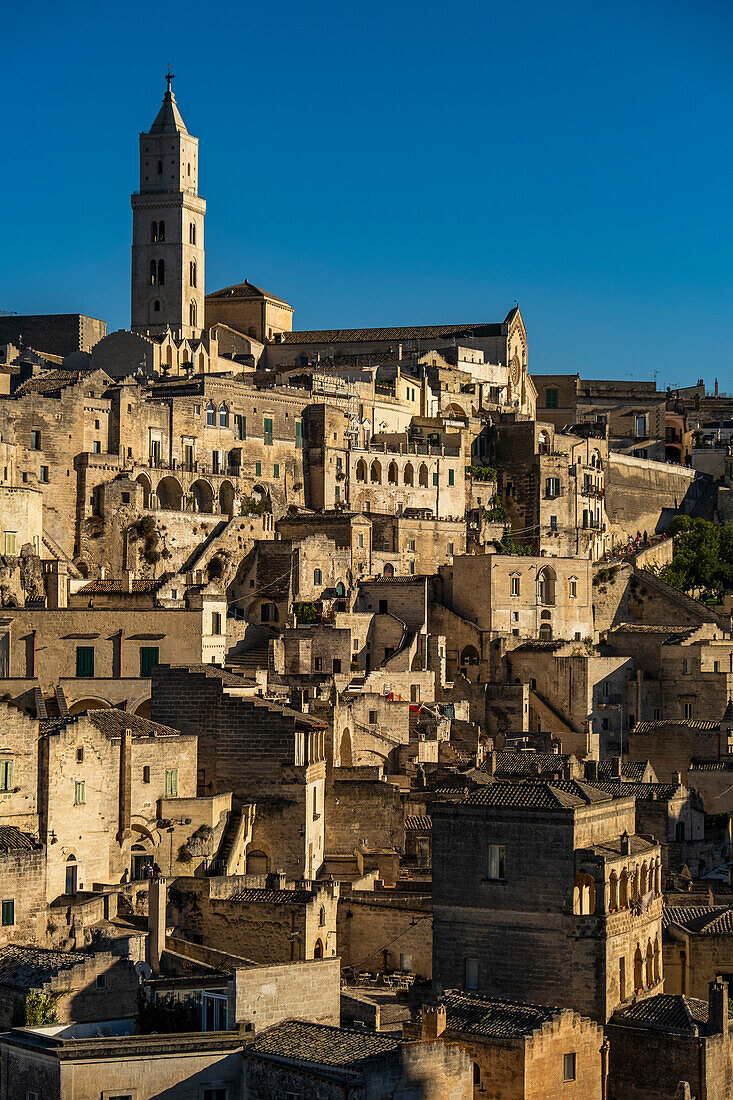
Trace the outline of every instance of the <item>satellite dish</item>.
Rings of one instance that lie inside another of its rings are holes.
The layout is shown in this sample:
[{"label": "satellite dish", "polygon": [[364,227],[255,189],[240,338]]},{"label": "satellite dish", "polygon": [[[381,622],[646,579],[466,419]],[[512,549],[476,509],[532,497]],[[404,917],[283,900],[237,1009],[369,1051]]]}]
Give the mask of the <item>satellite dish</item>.
[{"label": "satellite dish", "polygon": [[151,976],[152,970],[149,964],[146,961],[142,960],[134,964],[134,970],[136,974],[141,980],[145,980]]}]

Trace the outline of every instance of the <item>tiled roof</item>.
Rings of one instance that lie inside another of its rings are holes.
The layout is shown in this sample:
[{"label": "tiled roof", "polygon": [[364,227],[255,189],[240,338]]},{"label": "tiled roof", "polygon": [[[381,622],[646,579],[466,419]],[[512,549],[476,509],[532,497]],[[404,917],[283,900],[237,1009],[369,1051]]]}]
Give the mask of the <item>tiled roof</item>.
[{"label": "tiled roof", "polygon": [[[621,771],[623,779],[632,780],[636,782],[642,782],[643,776],[647,766],[648,761],[627,761],[623,762]],[[603,760],[598,763],[598,780],[611,780],[616,778],[613,774],[613,766],[614,762],[610,760]]]},{"label": "tiled roof", "polygon": [[405,829],[408,831],[432,831],[432,818],[427,815],[409,815],[405,817]]},{"label": "tiled roof", "polygon": [[544,651],[549,652],[557,650],[568,644],[565,640],[529,640],[514,648],[511,652],[525,652]]},{"label": "tiled roof", "polygon": [[613,1015],[613,1022],[641,1028],[687,1034],[696,1034],[705,1029],[708,1019],[708,1006],[707,1002],[682,995],[659,994],[653,997],[640,1001],[626,1009],[618,1011]]},{"label": "tiled roof", "polygon": [[[567,755],[549,753],[497,751],[494,755],[495,761],[495,774],[505,775],[528,776],[536,775],[540,772],[557,774],[561,772],[568,759]],[[490,765],[487,759],[481,766],[482,771],[487,771]]]},{"label": "tiled roof", "polygon": [[12,987],[21,990],[36,988],[57,975],[60,971],[72,969],[76,966],[84,964],[91,956],[78,952],[60,951],[24,946],[7,946],[0,955],[0,985]]},{"label": "tiled roof", "polygon": [[650,732],[654,730],[677,727],[682,726],[687,728],[705,731],[718,731],[721,723],[695,719],[681,719],[671,719],[641,722],[637,723],[632,732],[637,734]]},{"label": "tiled roof", "polygon": [[498,782],[471,792],[466,799],[466,804],[492,805],[521,808],[556,809],[570,809],[609,799],[609,795],[580,781],[574,780],[569,781],[555,780],[543,782],[534,782],[530,780],[519,783],[510,783]]},{"label": "tiled roof", "polygon": [[462,336],[473,337],[502,336],[503,323],[478,323],[438,326],[415,326],[372,328],[349,330],[316,330],[288,332],[283,334],[283,342],[293,344],[326,344],[402,340],[451,339]]},{"label": "tiled roof", "polygon": [[563,1010],[553,1007],[499,1000],[465,993],[449,992],[441,999],[446,1009],[446,1030],[490,1038],[506,1039],[520,1037],[531,1033],[561,1015]]},{"label": "tiled roof", "polygon": [[728,906],[675,906],[663,908],[663,925],[666,929],[671,923],[677,925],[692,933],[700,935],[733,935],[733,908]]},{"label": "tiled roof", "polygon": [[593,785],[613,795],[623,797],[632,796],[638,800],[646,801],[667,800],[678,794],[679,789],[676,783],[648,783],[617,780],[605,780],[593,781]]},{"label": "tiled roof", "polygon": [[229,896],[229,901],[257,903],[282,904],[306,904],[312,902],[315,895],[309,891],[299,890],[284,890],[251,888],[237,891]]},{"label": "tiled roof", "polygon": [[[590,850],[601,856],[615,858],[622,855],[622,839],[620,836],[587,846]],[[633,834],[628,837],[630,856],[643,855],[658,847],[658,842],[647,840],[640,836]]]},{"label": "tiled roof", "polygon": [[704,760],[693,757],[691,764],[692,770],[717,771],[728,771],[733,770],[733,760]]},{"label": "tiled roof", "polygon": [[273,301],[288,305],[286,301],[250,283],[246,278],[242,283],[232,285],[210,293],[206,295],[206,299],[220,299],[224,298],[245,299],[267,298]]},{"label": "tiled roof", "polygon": [[[125,592],[122,579],[94,579],[77,591],[82,595],[101,594],[121,594]],[[159,584],[159,580],[149,579],[133,579],[132,584],[132,593],[137,594],[153,592]]]},{"label": "tiled roof", "polygon": [[32,837],[25,833],[15,826],[0,826],[0,851],[6,852],[16,850],[32,850],[38,846]]},{"label": "tiled roof", "polygon": [[88,711],[60,718],[44,720],[39,723],[41,732],[48,733],[57,732],[85,717],[89,719],[100,731],[108,736],[121,736],[125,730],[131,730],[133,735],[141,737],[166,736],[182,736],[179,730],[140,717],[132,713],[113,708]]},{"label": "tiled roof", "polygon": [[401,1045],[401,1039],[363,1030],[353,1030],[290,1019],[264,1032],[245,1047],[245,1057],[251,1054],[266,1058],[270,1057],[345,1070],[358,1071],[362,1064],[369,1059],[398,1051]]},{"label": "tiled roof", "polygon": [[71,371],[67,370],[46,371],[23,382],[13,392],[12,397],[21,397],[31,393],[35,393],[43,395],[48,395],[60,392],[61,389],[79,382],[83,376],[78,370]]}]

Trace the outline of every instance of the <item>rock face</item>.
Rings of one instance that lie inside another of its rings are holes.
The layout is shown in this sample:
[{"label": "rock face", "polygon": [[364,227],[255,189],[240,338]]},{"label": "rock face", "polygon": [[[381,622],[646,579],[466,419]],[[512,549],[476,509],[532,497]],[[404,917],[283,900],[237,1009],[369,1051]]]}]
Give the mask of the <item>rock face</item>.
[{"label": "rock face", "polygon": [[12,556],[0,556],[0,608],[24,607],[28,602],[44,601],[45,597],[45,589],[41,561],[31,544],[24,544],[19,557]]}]

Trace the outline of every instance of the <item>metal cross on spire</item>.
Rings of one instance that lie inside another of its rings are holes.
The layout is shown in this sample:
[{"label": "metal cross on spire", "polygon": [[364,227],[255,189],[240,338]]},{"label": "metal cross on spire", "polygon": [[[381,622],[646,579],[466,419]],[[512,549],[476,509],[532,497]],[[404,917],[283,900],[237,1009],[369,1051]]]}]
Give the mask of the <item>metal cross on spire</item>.
[{"label": "metal cross on spire", "polygon": [[170,62],[168,64],[167,72],[165,78],[167,82],[167,94],[170,94],[172,90],[171,87],[171,83],[175,76],[171,71]]}]

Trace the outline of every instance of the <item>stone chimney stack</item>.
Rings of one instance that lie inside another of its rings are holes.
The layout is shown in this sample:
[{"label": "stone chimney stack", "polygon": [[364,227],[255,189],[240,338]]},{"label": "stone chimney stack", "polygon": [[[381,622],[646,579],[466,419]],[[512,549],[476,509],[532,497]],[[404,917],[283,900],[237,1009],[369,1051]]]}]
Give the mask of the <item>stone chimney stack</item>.
[{"label": "stone chimney stack", "polygon": [[127,835],[129,835],[131,819],[131,749],[132,733],[131,729],[125,729],[121,737],[120,750],[118,790],[118,843],[122,844]]},{"label": "stone chimney stack", "polygon": [[124,570],[122,574],[122,589],[124,593],[132,593],[133,589],[134,571],[130,570]]},{"label": "stone chimney stack", "polygon": [[50,567],[44,575],[44,582],[47,600],[47,608],[62,609],[68,607],[68,589],[69,583],[67,562],[55,561],[50,562]]},{"label": "stone chimney stack", "polygon": [[628,832],[625,830],[621,837],[621,854],[625,856],[630,855],[630,840]]},{"label": "stone chimney stack", "polygon": [[493,749],[486,753],[485,764],[484,770],[487,776],[493,777],[496,769],[496,753]]},{"label": "stone chimney stack", "polygon": [[612,777],[621,779],[622,775],[622,761],[621,757],[613,757],[611,763]]},{"label": "stone chimney stack", "polygon": [[715,981],[710,983],[709,990],[709,1029],[710,1033],[728,1035],[729,1017],[728,990],[728,983],[718,976]]},{"label": "stone chimney stack", "polygon": [[154,973],[159,973],[161,956],[165,948],[167,888],[165,879],[161,877],[150,880],[148,896],[148,947],[149,963]]},{"label": "stone chimney stack", "polygon": [[598,780],[598,761],[590,759],[585,762],[585,775],[587,780],[591,781]]},{"label": "stone chimney stack", "polygon": [[438,1039],[444,1033],[446,1026],[446,1010],[444,1005],[425,1005],[422,1010],[421,1031],[421,1035],[422,1039],[433,1040]]}]

